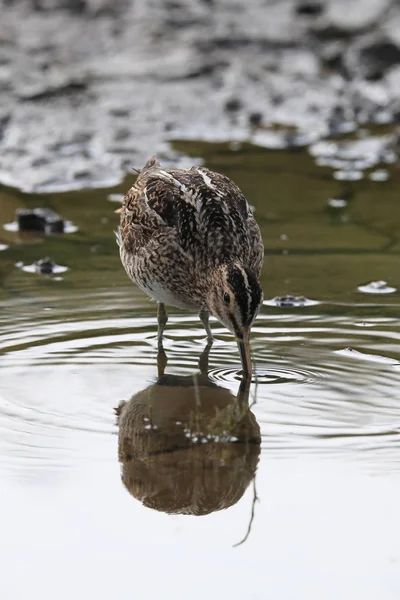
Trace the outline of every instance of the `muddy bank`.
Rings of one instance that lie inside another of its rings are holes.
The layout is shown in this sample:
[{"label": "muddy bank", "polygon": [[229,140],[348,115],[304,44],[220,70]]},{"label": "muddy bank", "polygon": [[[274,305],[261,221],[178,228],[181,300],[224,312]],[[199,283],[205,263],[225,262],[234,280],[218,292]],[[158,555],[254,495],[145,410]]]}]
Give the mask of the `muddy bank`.
[{"label": "muddy bank", "polygon": [[306,146],[331,135],[351,131],[366,123],[386,124],[400,121],[400,5],[393,0],[316,1],[210,0],[184,1],[174,0],[34,0],[30,1],[2,0],[0,26],[0,182],[32,193],[115,185],[135,166],[140,166],[150,153],[158,153],[163,162],[194,162],[170,148],[170,139],[251,141],[269,147]]}]

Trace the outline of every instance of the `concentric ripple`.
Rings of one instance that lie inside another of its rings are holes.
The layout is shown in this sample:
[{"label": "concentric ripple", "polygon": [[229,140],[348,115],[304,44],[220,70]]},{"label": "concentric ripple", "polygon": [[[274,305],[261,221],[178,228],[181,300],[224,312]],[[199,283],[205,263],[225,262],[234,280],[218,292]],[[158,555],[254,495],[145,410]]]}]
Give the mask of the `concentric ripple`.
[{"label": "concentric ripple", "polygon": [[[313,382],[313,372],[300,369],[289,368],[285,368],[282,366],[275,366],[272,365],[267,368],[256,368],[256,371],[253,377],[253,383],[258,385],[269,384],[281,384],[293,382],[298,383]],[[226,368],[210,368],[209,375],[212,380],[216,382],[227,383],[239,382],[241,379],[241,374],[238,370]]]},{"label": "concentric ripple", "polygon": [[[0,320],[0,455],[3,466],[32,474],[43,469],[70,468],[82,459],[115,460],[115,424],[114,407],[154,382],[157,377],[157,347],[154,305],[146,305],[138,317],[128,304],[102,298],[93,310],[82,311],[60,301],[49,306],[22,307],[11,322],[5,314]],[[398,401],[400,382],[400,321],[394,316],[400,307],[388,307],[377,310],[372,304],[361,308],[321,304],[306,311],[264,308],[253,329],[252,353],[255,370],[251,392],[254,412],[261,427],[264,452],[322,452],[328,453],[361,451],[370,464],[384,457],[396,468],[400,463],[400,406]],[[185,376],[198,372],[206,338],[197,317],[177,312],[171,314],[165,333],[166,373]],[[229,334],[215,322],[213,328],[216,340],[209,354],[209,378],[215,383],[236,393],[241,379],[239,356],[235,342]]]}]

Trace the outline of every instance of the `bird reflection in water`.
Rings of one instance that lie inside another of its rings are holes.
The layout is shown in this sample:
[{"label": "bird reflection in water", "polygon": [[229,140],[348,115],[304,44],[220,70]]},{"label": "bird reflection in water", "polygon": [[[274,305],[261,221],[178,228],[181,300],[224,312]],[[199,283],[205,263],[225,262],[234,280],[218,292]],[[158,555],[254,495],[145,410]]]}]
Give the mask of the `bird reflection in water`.
[{"label": "bird reflection in water", "polygon": [[200,372],[187,376],[165,375],[166,358],[164,353],[158,354],[158,378],[156,383],[137,393],[127,402],[122,402],[116,410],[118,426],[118,454],[122,469],[122,480],[129,493],[149,508],[172,514],[203,515],[227,508],[238,502],[255,476],[259,458],[261,441],[259,425],[249,407],[249,395],[250,383],[248,378],[242,380],[236,397],[229,390],[211,381],[208,375],[208,353],[211,346],[207,346],[200,358]]}]

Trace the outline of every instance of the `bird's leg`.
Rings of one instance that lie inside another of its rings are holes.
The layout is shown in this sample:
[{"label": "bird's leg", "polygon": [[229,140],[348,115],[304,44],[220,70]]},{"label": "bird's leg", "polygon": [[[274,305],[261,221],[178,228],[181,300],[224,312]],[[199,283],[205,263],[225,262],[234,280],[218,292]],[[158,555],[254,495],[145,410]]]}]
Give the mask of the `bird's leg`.
[{"label": "bird's leg", "polygon": [[243,374],[237,395],[237,399],[238,405],[244,409],[249,409],[249,398],[251,383],[251,378],[248,377],[247,374]]},{"label": "bird's leg", "polygon": [[201,374],[206,375],[208,374],[209,362],[209,353],[212,346],[212,341],[208,341],[206,346],[200,356],[199,361],[199,367]]},{"label": "bird's leg", "polygon": [[167,354],[166,356],[165,352],[163,348],[158,350],[157,359],[157,367],[158,379],[159,379],[164,376],[165,369],[168,361]]},{"label": "bird's leg", "polygon": [[165,327],[168,320],[168,316],[164,304],[160,302],[158,305],[158,310],[157,314],[158,322],[158,348],[159,352],[164,352],[163,345],[163,334]]},{"label": "bird's leg", "polygon": [[202,322],[207,334],[208,344],[212,344],[214,340],[209,324],[209,312],[206,310],[202,309],[199,314],[200,319]]}]

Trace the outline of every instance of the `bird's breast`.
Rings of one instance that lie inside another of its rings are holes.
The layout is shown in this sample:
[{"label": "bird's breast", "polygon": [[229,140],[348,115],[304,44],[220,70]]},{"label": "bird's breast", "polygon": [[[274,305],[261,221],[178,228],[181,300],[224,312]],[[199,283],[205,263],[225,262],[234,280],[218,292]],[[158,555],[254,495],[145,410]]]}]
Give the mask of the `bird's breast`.
[{"label": "bird's breast", "polygon": [[155,300],[164,304],[188,310],[199,310],[200,307],[192,300],[187,297],[183,290],[176,290],[173,286],[164,284],[157,281],[148,279],[145,284],[143,281],[138,283],[139,287],[147,294]]}]

